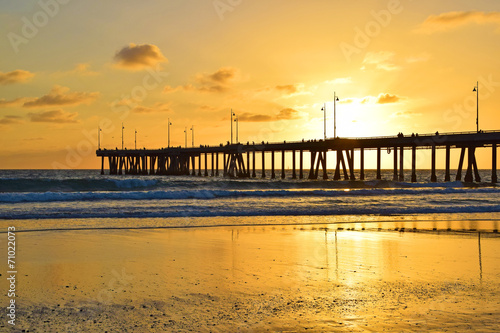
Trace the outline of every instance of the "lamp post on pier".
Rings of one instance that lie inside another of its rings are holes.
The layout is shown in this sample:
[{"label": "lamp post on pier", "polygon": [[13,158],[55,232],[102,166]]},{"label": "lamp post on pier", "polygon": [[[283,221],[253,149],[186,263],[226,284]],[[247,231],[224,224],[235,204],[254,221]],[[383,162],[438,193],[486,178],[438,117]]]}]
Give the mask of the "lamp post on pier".
[{"label": "lamp post on pier", "polygon": [[192,125],[192,127],[190,129],[192,133],[192,146],[194,149],[194,125]]},{"label": "lamp post on pier", "polygon": [[479,116],[479,103],[478,99],[479,89],[478,80],[477,83],[473,90],[473,92],[476,92],[477,98],[477,109],[476,122],[477,132],[479,132],[479,124],[478,120]]},{"label": "lamp post on pier", "polygon": [[135,141],[134,139],[135,146],[135,150],[137,150],[137,131],[135,128]]},{"label": "lamp post on pier", "polygon": [[168,144],[167,148],[171,147],[170,146],[170,127],[172,124],[170,121],[169,117],[168,120]]},{"label": "lamp post on pier", "polygon": [[122,134],[121,132],[122,136],[121,134],[122,144],[122,151],[124,148],[124,126],[122,121]]},{"label": "lamp post on pier", "polygon": [[326,140],[326,136],[327,138],[326,133],[326,103],[324,103],[324,105],[321,110],[324,112],[324,140]]},{"label": "lamp post on pier", "polygon": [[98,127],[98,150],[100,150],[100,145],[101,131],[102,131],[100,127]]},{"label": "lamp post on pier", "polygon": [[231,126],[231,144],[233,144],[233,116],[235,116],[235,114],[232,110],[231,108],[231,114],[230,118]]},{"label": "lamp post on pier", "polygon": [[184,130],[185,136],[185,148],[187,148],[187,127],[185,127],[185,132]]},{"label": "lamp post on pier", "polygon": [[337,137],[336,132],[336,101],[339,101],[338,95],[337,97],[335,91],[334,93],[334,138],[336,138]]},{"label": "lamp post on pier", "polygon": [[238,127],[239,123],[238,116],[236,116],[235,120],[234,120],[236,124],[236,143],[239,143],[239,133],[238,135],[239,129]]}]

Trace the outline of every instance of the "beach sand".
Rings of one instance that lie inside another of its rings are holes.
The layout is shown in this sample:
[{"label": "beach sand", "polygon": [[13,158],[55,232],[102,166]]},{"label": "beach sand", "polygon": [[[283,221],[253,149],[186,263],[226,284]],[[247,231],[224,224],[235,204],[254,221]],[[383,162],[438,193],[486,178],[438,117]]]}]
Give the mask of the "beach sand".
[{"label": "beach sand", "polygon": [[[297,332],[352,332],[455,331],[499,332],[500,325],[500,239],[494,232],[478,233],[416,231],[338,230],[338,225],[317,225],[281,226],[186,228],[135,230],[101,230],[21,232],[17,234],[18,292],[15,330],[11,329],[5,317],[0,324],[0,331],[39,332]],[[2,278],[0,288],[8,290],[6,279]],[[6,253],[6,242],[1,241],[0,252]],[[5,296],[1,306],[8,306]]]}]

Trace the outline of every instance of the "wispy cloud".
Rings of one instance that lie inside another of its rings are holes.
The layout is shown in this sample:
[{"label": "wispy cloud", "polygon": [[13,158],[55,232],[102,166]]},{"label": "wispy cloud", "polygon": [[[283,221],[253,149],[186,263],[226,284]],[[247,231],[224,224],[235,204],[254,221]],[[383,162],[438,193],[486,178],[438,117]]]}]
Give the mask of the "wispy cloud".
[{"label": "wispy cloud", "polygon": [[332,84],[336,85],[341,84],[347,84],[352,82],[352,81],[351,77],[347,77],[345,78],[337,78],[332,80],[328,80],[324,82],[327,84]]},{"label": "wispy cloud", "polygon": [[25,102],[23,106],[29,108],[43,107],[54,106],[74,106],[82,104],[90,104],[98,98],[100,94],[97,92],[88,93],[84,92],[69,92],[69,88],[56,85],[48,94],[38,98]]},{"label": "wispy cloud", "polygon": [[275,86],[275,89],[280,92],[282,92],[289,95],[296,93],[299,91],[299,86],[296,84],[289,84],[287,85],[279,85]]},{"label": "wispy cloud", "polygon": [[75,119],[79,114],[75,112],[67,112],[58,108],[57,110],[46,111],[34,113],[28,113],[28,116],[31,122],[55,123],[61,124],[66,123],[78,123],[79,121]]},{"label": "wispy cloud", "polygon": [[257,114],[253,113],[245,112],[241,114],[238,114],[239,121],[252,122],[270,122],[280,120],[292,120],[300,118],[300,114],[297,110],[290,108],[286,108],[281,110],[276,114],[269,115],[265,114]]},{"label": "wispy cloud", "polygon": [[172,93],[180,91],[190,91],[206,93],[223,93],[229,91],[232,85],[241,78],[239,69],[232,67],[223,67],[212,73],[200,73],[195,76],[194,82],[174,87],[167,85],[162,92],[167,93]]},{"label": "wispy cloud", "polygon": [[22,117],[20,116],[11,115],[7,115],[0,119],[0,125],[6,125],[19,124],[23,123]]},{"label": "wispy cloud", "polygon": [[383,51],[378,52],[368,52],[365,56],[364,61],[363,59],[361,70],[373,69],[380,70],[391,71],[400,69],[400,67],[394,64],[393,59],[395,55],[393,52]]},{"label": "wispy cloud", "polygon": [[95,71],[90,70],[90,64],[86,63],[79,63],[71,70],[63,72],[58,72],[53,75],[60,76],[70,75],[83,76],[95,76],[100,75],[100,73]]},{"label": "wispy cloud", "polygon": [[0,108],[4,108],[11,107],[20,106],[24,104],[25,102],[29,100],[29,98],[21,97],[22,98],[18,98],[11,100],[0,99]]},{"label": "wispy cloud", "polygon": [[131,42],[129,45],[123,48],[115,54],[114,59],[118,67],[120,68],[132,70],[140,70],[148,67],[152,67],[160,63],[168,61],[163,55],[160,49],[155,45],[151,44],[147,44],[137,45]]},{"label": "wispy cloud", "polygon": [[132,112],[136,113],[147,114],[154,113],[167,112],[171,112],[170,103],[156,103],[152,106],[145,106],[139,105],[133,108]]},{"label": "wispy cloud", "polygon": [[475,24],[479,25],[492,24],[497,26],[497,32],[500,32],[500,12],[465,11],[454,11],[452,12],[448,12],[437,15],[430,15],[417,29],[413,30],[418,33],[430,34],[440,32],[449,31],[466,25]]},{"label": "wispy cloud", "polygon": [[6,85],[26,82],[33,78],[35,74],[28,71],[22,70],[14,70],[14,71],[3,73],[5,72],[0,72],[0,85]]}]

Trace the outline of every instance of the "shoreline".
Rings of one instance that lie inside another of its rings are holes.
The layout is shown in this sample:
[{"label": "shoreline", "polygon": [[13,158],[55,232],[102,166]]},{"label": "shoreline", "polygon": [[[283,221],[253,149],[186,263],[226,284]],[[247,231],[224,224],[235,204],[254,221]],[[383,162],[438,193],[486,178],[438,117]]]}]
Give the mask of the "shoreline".
[{"label": "shoreline", "polygon": [[[139,218],[135,217],[110,218],[94,218],[22,219],[0,220],[0,234],[6,234],[8,226],[15,226],[17,232],[42,232],[71,230],[75,231],[94,230],[133,230],[203,228],[261,226],[269,227],[286,226],[322,226],[330,228],[337,225],[341,228],[358,229],[384,230],[397,229],[407,231],[421,231],[484,232],[497,233],[500,226],[500,216],[495,212],[486,212],[484,213],[438,213],[394,215],[376,215],[372,214],[366,215],[293,215],[243,216],[183,217]],[[37,223],[37,228],[29,228],[33,223]],[[383,224],[383,226],[372,227],[375,223]],[[116,227],[116,221],[120,221],[121,225]],[[202,221],[193,225],[192,221]],[[256,219],[262,220],[255,224]],[[139,220],[142,225],[136,225]],[[440,225],[444,223],[449,223],[445,226]],[[245,222],[235,223],[242,220]],[[43,227],[47,225],[52,227]]]}]

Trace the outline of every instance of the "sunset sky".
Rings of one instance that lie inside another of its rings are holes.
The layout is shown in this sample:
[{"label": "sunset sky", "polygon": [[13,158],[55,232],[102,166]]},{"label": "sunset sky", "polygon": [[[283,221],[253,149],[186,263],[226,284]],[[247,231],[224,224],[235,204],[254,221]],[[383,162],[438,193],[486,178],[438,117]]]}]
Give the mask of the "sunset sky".
[{"label": "sunset sky", "polygon": [[327,135],[333,136],[333,93],[337,93],[337,136],[358,137],[419,133],[475,131],[476,95],[472,90],[479,80],[480,128],[484,130],[500,129],[500,2],[493,0],[400,1],[252,0],[89,1],[63,0],[21,1],[3,1],[0,5],[0,141],[0,168],[99,168],[100,160],[95,157],[98,125],[102,127],[101,148],[121,147],[121,125],[123,121],[125,147],[134,148],[134,130],[137,130],[137,147],[158,148],[167,146],[167,118],[171,121],[171,145],[184,145],[184,132],[194,126],[196,144],[218,144],[230,140],[230,109],[239,116],[240,141],[287,141],[323,138],[323,103],[327,103]]}]

